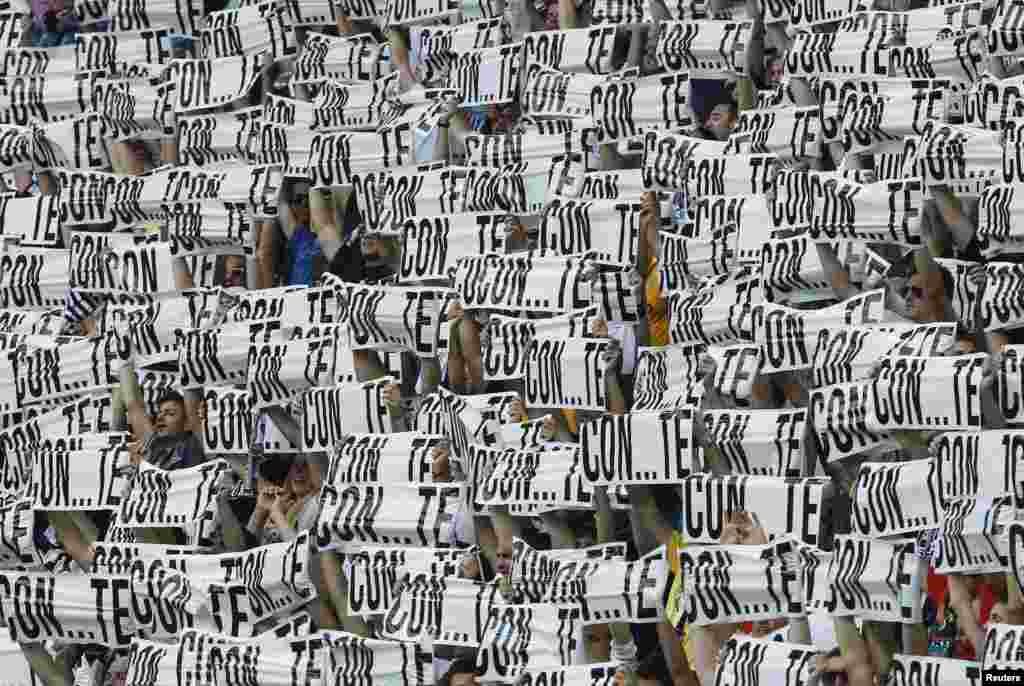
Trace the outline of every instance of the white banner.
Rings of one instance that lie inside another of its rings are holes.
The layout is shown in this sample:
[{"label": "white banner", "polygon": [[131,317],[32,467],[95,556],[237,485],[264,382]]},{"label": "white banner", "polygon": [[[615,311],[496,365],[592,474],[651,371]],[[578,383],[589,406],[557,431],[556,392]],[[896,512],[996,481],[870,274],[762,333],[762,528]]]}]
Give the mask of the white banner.
[{"label": "white banner", "polygon": [[504,45],[500,47],[472,50],[461,53],[451,69],[447,85],[459,93],[461,107],[471,107],[496,104],[514,100],[517,94],[522,60],[523,42]]},{"label": "white banner", "polygon": [[718,477],[707,474],[689,476],[682,483],[682,531],[688,541],[696,543],[717,543],[732,513],[747,511],[757,515],[757,522],[771,540],[777,536],[792,536],[809,545],[823,545],[831,526],[825,514],[825,505],[830,493],[830,480],[825,478],[790,479],[764,476],[730,476]]},{"label": "white banner", "polygon": [[824,330],[837,330],[843,327],[882,323],[885,317],[884,290],[875,290],[858,295],[826,308],[815,310],[803,310],[767,303],[753,309],[752,316],[753,339],[762,346],[764,357],[763,372],[767,373],[805,369],[812,366],[813,351],[811,347]]},{"label": "white banner", "polygon": [[943,510],[943,500],[940,490],[938,465],[935,459],[923,459],[894,464],[875,462],[864,462],[860,466],[854,488],[851,517],[853,532],[868,537],[882,537],[913,533],[919,530],[936,528],[940,523]]},{"label": "white banner", "polygon": [[341,632],[323,634],[329,649],[325,655],[323,680],[324,686],[346,686],[357,683],[367,686],[429,686],[434,683],[432,654],[423,650],[419,644],[379,640],[364,638]]},{"label": "white banner", "polygon": [[583,474],[587,480],[596,485],[677,483],[694,472],[693,453],[693,408],[687,408],[661,412],[633,412],[623,415],[606,415],[580,425],[580,438]]},{"label": "white banner", "polygon": [[481,680],[500,680],[513,679],[522,669],[573,665],[577,659],[577,647],[581,638],[580,608],[547,604],[531,604],[518,606],[496,605],[492,607],[477,659],[478,670],[482,672]]},{"label": "white banner", "polygon": [[436,288],[373,286],[361,284],[349,284],[347,288],[347,326],[349,334],[349,345],[354,350],[369,348],[390,351],[409,351],[420,357],[432,357],[436,355],[438,329],[441,312],[441,303],[446,293]]},{"label": "white banner", "polygon": [[916,624],[922,620],[923,607],[922,596],[924,590],[921,584],[923,576],[920,572],[927,568],[928,562],[916,555],[916,543],[863,538],[855,535],[836,535],[833,556],[828,568],[829,589],[834,607],[828,609],[833,616],[847,616],[856,615],[869,620]]},{"label": "white banner", "polygon": [[660,65],[670,72],[684,71],[689,73],[690,78],[715,79],[732,77],[746,72],[746,49],[750,42],[753,21],[705,21],[667,21],[660,24],[655,55]]},{"label": "white banner", "polygon": [[807,419],[807,410],[761,410],[705,410],[702,415],[709,447],[717,452],[732,473],[765,476],[800,477],[803,472],[803,440]]},{"label": "white banner", "polygon": [[348,486],[344,483],[325,483],[321,495],[321,509],[317,525],[318,544],[320,548],[344,548],[351,543],[379,543],[395,545],[439,547],[453,544],[455,536],[453,517],[464,500],[464,486],[456,484],[447,485],[403,484]]},{"label": "white banner", "polygon": [[581,609],[581,619],[586,625],[614,621],[634,623],[652,623],[665,620],[664,609],[670,582],[670,565],[664,557],[664,547],[636,561],[606,561],[574,568],[567,565],[559,569],[551,581],[551,602],[557,604],[579,600]]},{"label": "white banner", "polygon": [[218,107],[245,98],[251,89],[258,81],[261,75],[263,54],[255,54],[212,59],[176,59],[171,61],[166,70],[167,79],[176,85],[173,91],[174,112],[187,112]]},{"label": "white banner", "polygon": [[218,513],[216,500],[223,476],[231,470],[230,464],[223,460],[213,460],[191,468],[168,471],[142,463],[127,496],[122,499],[116,520],[117,525],[124,528],[151,528],[174,527],[194,530],[192,535],[197,541],[205,539],[210,535],[215,527]]},{"label": "white banner", "polygon": [[118,444],[90,450],[40,450],[35,453],[32,470],[32,480],[26,495],[33,499],[33,508],[42,511],[61,511],[118,510],[122,499],[121,495],[129,482],[124,470],[130,463],[130,454],[123,434],[117,434]]},{"label": "white banner", "polygon": [[935,457],[939,471],[940,493],[943,500],[965,497],[995,498],[1007,495],[1015,495],[1024,498],[1024,485],[1017,483],[1017,478],[1024,475],[1024,432],[1016,431],[992,430],[972,432],[946,432],[937,437],[935,447]]},{"label": "white banner", "polygon": [[605,143],[637,137],[656,129],[679,129],[693,124],[692,113],[688,105],[690,90],[690,76],[685,72],[673,73],[629,80],[618,80],[604,83],[594,88],[591,95],[591,114],[597,126],[601,141]]},{"label": "white banner", "polygon": [[303,395],[303,452],[331,451],[338,441],[349,433],[391,433],[391,423],[384,397],[384,387],[397,382],[392,376],[362,383],[343,384],[333,388],[312,388]]},{"label": "white banner", "polygon": [[878,373],[872,383],[871,412],[868,417],[868,426],[873,430],[911,429],[926,430],[961,430],[980,429],[982,425],[980,386],[987,354],[976,354],[954,357],[885,357],[880,360]]},{"label": "white banner", "polygon": [[636,202],[581,200],[554,198],[546,205],[540,221],[539,251],[541,255],[568,255],[585,256],[591,259],[625,265],[636,264],[640,232],[640,218],[642,203]]},{"label": "white banner", "polygon": [[528,407],[563,408],[601,411],[606,410],[605,363],[603,359],[612,342],[607,339],[533,337],[530,342],[526,354],[525,401]]},{"label": "white banner", "polygon": [[133,602],[129,578],[124,576],[83,575],[77,574],[37,574],[18,572],[0,572],[0,601],[11,639],[20,642],[33,642],[56,639],[70,642],[102,644],[111,647],[128,647],[137,628],[128,611]]},{"label": "white banner", "polygon": [[688,545],[680,550],[680,572],[686,581],[680,600],[681,619],[692,626],[704,626],[726,623],[764,620],[803,614],[803,597],[801,579],[797,569],[787,558],[791,558],[795,545],[792,541],[783,541],[776,544],[760,545],[728,545],[710,546]]},{"label": "white banner", "polygon": [[256,411],[272,405],[282,405],[299,396],[307,389],[332,381],[335,351],[332,337],[283,342],[255,343],[250,349],[247,371],[246,384],[252,411]]},{"label": "white banner", "polygon": [[889,355],[936,356],[944,354],[956,340],[956,325],[951,322],[925,325],[897,324],[878,326],[854,326],[838,327],[832,330],[822,329],[818,334],[812,365],[816,385],[822,386],[866,380],[873,365],[880,359]]},{"label": "white banner", "polygon": [[442,436],[432,435],[412,431],[384,435],[380,434],[346,434],[332,455],[326,478],[331,483],[361,484],[372,483],[431,483],[432,450],[443,445],[446,439]]},{"label": "white banner", "polygon": [[812,646],[776,641],[769,638],[759,639],[738,633],[724,643],[714,676],[716,686],[746,686],[778,684],[780,676],[784,684],[805,682],[815,677],[817,652]]},{"label": "white banner", "polygon": [[890,663],[889,672],[892,686],[913,686],[918,683],[922,686],[972,686],[982,682],[981,666],[979,662],[960,659],[929,657],[896,653]]},{"label": "white banner", "polygon": [[582,463],[579,449],[571,444],[560,444],[558,448],[541,451],[522,451],[511,449],[502,450],[475,446],[470,449],[474,465],[481,465],[486,476],[482,483],[477,480],[475,499],[476,504],[490,506],[516,504],[524,505],[533,504],[555,508],[562,508],[589,504],[590,494],[584,494]]},{"label": "white banner", "polygon": [[252,443],[253,426],[256,416],[253,411],[249,392],[227,387],[209,386],[204,389],[203,399],[206,404],[206,418],[202,435],[205,455],[249,455]]},{"label": "white banner", "polygon": [[586,262],[571,258],[538,258],[528,254],[511,256],[488,255],[460,260],[455,270],[454,285],[464,309],[486,309],[538,311],[558,313],[586,308],[591,304],[591,286],[585,278]]},{"label": "white banner", "polygon": [[897,443],[889,439],[887,435],[874,428],[875,423],[872,398],[873,388],[871,381],[863,381],[810,389],[809,407],[813,423],[818,455],[825,464],[878,447],[898,447]]}]

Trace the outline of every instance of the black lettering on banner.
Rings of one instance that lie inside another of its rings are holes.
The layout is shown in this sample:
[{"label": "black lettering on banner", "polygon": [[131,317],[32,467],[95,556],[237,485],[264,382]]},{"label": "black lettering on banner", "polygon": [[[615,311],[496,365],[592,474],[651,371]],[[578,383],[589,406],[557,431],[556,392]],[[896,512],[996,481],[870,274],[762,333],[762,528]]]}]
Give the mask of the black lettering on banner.
[{"label": "black lettering on banner", "polygon": [[998,330],[1016,327],[1019,319],[1023,318],[1019,280],[1024,277],[1024,273],[1011,263],[989,262],[985,267],[985,286],[980,304],[980,324],[987,330]]},{"label": "black lettering on banner", "polygon": [[880,358],[889,355],[912,356],[931,356],[944,354],[955,339],[955,326],[947,325],[925,325],[911,328],[897,327],[890,329],[882,327],[845,327],[834,330],[824,329],[818,332],[813,359],[813,369],[816,385],[823,386],[866,379],[871,368]]},{"label": "black lettering on banner", "polygon": [[812,389],[808,404],[814,424],[814,433],[820,458],[826,463],[887,443],[889,437],[868,425],[874,421],[870,408],[872,386],[871,382],[856,382]]},{"label": "black lettering on banner", "polygon": [[891,664],[889,674],[893,686],[940,686],[944,684],[961,684],[965,686],[982,684],[980,663],[966,660],[899,654],[895,654]]},{"label": "black lettering on banner", "polygon": [[368,348],[383,349],[407,349],[419,356],[434,356],[436,349],[442,295],[438,290],[429,288],[353,285],[349,289],[347,317],[351,348],[355,350]]},{"label": "black lettering on banner", "polygon": [[773,679],[781,676],[787,684],[798,684],[813,678],[815,672],[816,658],[814,650],[800,644],[782,642],[766,638],[760,639],[737,633],[734,637],[724,643],[717,671],[718,675],[737,674],[743,678],[736,683],[752,684],[767,683]]},{"label": "black lettering on banner", "polygon": [[738,476],[716,477],[705,475],[690,477],[683,481],[683,529],[688,539],[700,543],[717,543],[731,512],[756,511],[761,525],[771,541],[778,536],[790,535],[809,545],[825,544],[821,539],[828,531],[823,518],[825,501],[828,497],[829,480],[820,478],[782,479],[771,476]]},{"label": "black lettering on banner", "polygon": [[802,450],[804,431],[806,424],[806,410],[759,410],[755,411],[717,410],[704,412],[705,433],[734,473],[767,476],[799,477],[802,471]]},{"label": "black lettering on banner", "polygon": [[384,618],[383,631],[387,637],[408,641],[417,641],[426,637],[439,636],[441,629],[444,598],[450,590],[446,579],[438,578],[426,573],[419,573],[406,580],[400,596],[390,608]]},{"label": "black lettering on banner", "polygon": [[835,602],[834,614],[841,616],[855,614],[882,621],[918,621],[922,614],[921,597],[923,590],[919,582],[922,566],[929,563],[916,555],[916,542],[892,542],[853,535],[836,535],[835,548],[830,568],[830,582]]},{"label": "black lettering on banner", "polygon": [[692,410],[686,409],[658,413],[642,412],[617,416],[607,415],[581,425],[581,450],[584,476],[589,482],[597,484],[624,483],[675,483],[688,476],[692,470]]},{"label": "black lettering on banner", "polygon": [[[980,386],[986,355],[978,354],[958,357],[886,357],[881,359],[878,374],[872,383],[872,405],[875,415],[869,419],[873,430],[899,429],[940,430],[981,429]],[[929,393],[923,393],[921,388],[929,388]]]},{"label": "black lettering on banner", "polygon": [[486,255],[477,257],[460,259],[455,270],[454,285],[464,309],[483,308],[505,310],[520,310],[562,313],[566,311],[583,309],[591,305],[591,284],[584,279],[584,261],[571,258],[538,258],[531,255],[521,256]]},{"label": "black lettering on banner", "polygon": [[707,353],[715,360],[715,372],[712,382],[714,387],[721,393],[735,399],[738,405],[745,406],[749,401],[754,381],[762,366],[761,347],[742,344],[729,346],[713,346],[707,349]]},{"label": "black lettering on banner", "polygon": [[203,434],[205,453],[209,455],[248,453],[252,440],[253,417],[247,392],[228,388],[208,387],[204,395],[207,416]]},{"label": "black lettering on banner", "polygon": [[852,510],[853,530],[865,536],[886,536],[933,528],[939,524],[943,507],[940,490],[938,464],[933,458],[893,464],[865,462],[861,466],[855,486]]},{"label": "black lettering on banner", "polygon": [[117,443],[93,450],[70,450],[63,446],[44,447],[36,452],[29,495],[33,498],[35,507],[41,510],[83,510],[116,509],[121,501],[120,494],[127,484],[126,480],[118,476],[120,469],[128,464],[128,451],[124,444],[123,435],[110,437]]},{"label": "black lettering on banner", "polygon": [[456,90],[461,96],[461,105],[465,107],[506,102],[514,98],[518,86],[521,63],[522,42],[498,47],[467,51],[460,53],[449,74],[448,87]]},{"label": "black lettering on banner", "polygon": [[168,471],[143,463],[132,482],[132,487],[127,496],[122,498],[116,521],[123,528],[180,527],[198,524],[194,544],[207,541],[213,527],[210,507],[216,507],[216,499],[223,475],[231,469],[228,462],[219,458],[191,468]]},{"label": "black lettering on banner", "polygon": [[882,291],[875,290],[860,295],[833,306],[818,310],[806,311],[765,303],[752,309],[753,339],[762,345],[764,364],[763,371],[780,371],[806,368],[812,366],[813,344],[822,330],[845,326],[881,323],[884,306],[884,295]]},{"label": "black lettering on banner", "polygon": [[559,339],[538,337],[531,340],[526,354],[526,403],[532,407],[558,407],[603,410],[606,404],[603,357],[610,344],[606,341],[595,339]]},{"label": "black lettering on banner", "polygon": [[126,679],[141,686],[156,686],[159,673],[166,663],[169,670],[171,662],[165,662],[169,656],[178,652],[169,646],[142,640],[132,641],[128,656],[129,657]]},{"label": "black lettering on banner", "polygon": [[555,686],[561,684],[586,684],[590,686],[614,686],[616,674],[619,670],[618,665],[614,663],[606,664],[593,664],[573,666],[526,669],[520,675],[522,686]]},{"label": "black lettering on banner", "polygon": [[[556,456],[536,451],[527,451],[487,449],[473,446],[470,450],[475,468],[483,461],[492,466],[484,481],[475,494],[475,502],[491,505],[543,503],[549,505],[556,503],[576,504],[590,501],[590,495],[584,491],[578,451],[568,448]],[[564,455],[564,459],[552,459]]]},{"label": "black lettering on banner", "polygon": [[327,377],[333,365],[334,355],[333,336],[312,339],[297,340],[280,343],[273,342],[267,343],[257,342],[250,347],[247,380],[247,388],[252,409],[257,410],[270,405],[284,403],[301,394],[305,388],[316,386]]},{"label": "black lettering on banner", "polygon": [[519,378],[525,375],[525,362],[529,341],[536,336],[553,336],[579,337],[591,332],[591,322],[597,315],[597,307],[591,307],[586,309],[541,320],[509,317],[496,314],[489,318],[487,326],[487,335],[482,346],[482,358],[485,378],[492,380]]},{"label": "black lettering on banner", "polygon": [[484,632],[478,664],[483,673],[482,679],[489,680],[501,679],[529,666],[531,661],[537,664],[570,664],[580,640],[580,607],[561,606],[546,604],[532,604],[520,606],[492,606]]},{"label": "black lettering on banner", "polygon": [[682,610],[681,619],[699,625],[729,621],[743,621],[782,616],[803,611],[801,594],[796,570],[789,568],[782,555],[795,550],[790,540],[777,545],[751,546],[749,551],[735,546],[725,547],[689,546],[680,550],[680,571],[688,581],[684,588],[680,602]]},{"label": "black lettering on banner", "polygon": [[396,566],[378,560],[377,556],[371,557],[364,553],[354,558],[348,573],[348,588],[349,610],[351,614],[367,616],[386,613],[392,605],[398,578]]},{"label": "black lettering on banner", "polygon": [[742,54],[743,46],[747,44],[752,26],[750,22],[720,22],[666,21],[658,35],[656,54],[660,63],[670,71],[686,70],[694,78],[718,78],[724,73],[743,72],[745,68]]},{"label": "black lettering on banner", "polygon": [[773,301],[783,300],[788,294],[804,291],[829,288],[829,283],[824,267],[819,259],[815,243],[803,235],[786,239],[775,239],[767,241],[763,244],[761,252],[761,270],[767,298]]},{"label": "black lettering on banner", "polygon": [[390,420],[383,394],[385,387],[396,381],[391,376],[386,378],[358,384],[347,384],[332,388],[312,388],[303,395],[304,416],[303,423],[303,451],[327,451],[332,449],[343,436],[349,433],[390,433]]},{"label": "black lettering on banner", "polygon": [[1024,495],[1024,490],[1016,480],[1024,475],[1024,435],[1017,431],[984,431],[980,432],[948,432],[939,436],[936,442],[936,460],[938,465],[942,499],[947,500],[962,498],[995,498],[1007,495]]},{"label": "black lettering on banner", "polygon": [[542,254],[580,255],[585,254],[592,259],[619,264],[634,264],[636,257],[640,233],[639,220],[641,209],[640,203],[563,200],[555,198],[545,206],[540,225],[540,250]]},{"label": "black lettering on banner", "polygon": [[953,284],[953,292],[949,294],[952,307],[958,321],[966,326],[976,327],[976,320],[977,306],[984,281],[978,278],[977,272],[985,267],[978,263],[949,259],[943,259],[938,262],[952,276]]},{"label": "black lettering on banner", "polygon": [[322,506],[317,525],[318,546],[322,547],[351,542],[409,546],[448,547],[454,543],[451,518],[463,495],[463,486],[408,484],[390,484],[385,488],[379,485],[350,485],[325,482],[321,500]]},{"label": "black lettering on banner", "polygon": [[976,570],[983,573],[989,570],[1006,570],[1008,563],[1007,537],[1001,536],[1013,519],[1013,499],[1009,496],[992,499],[968,497],[954,499],[947,501],[942,525],[934,539],[931,557],[934,568],[942,574]]},{"label": "black lettering on banner", "polygon": [[[114,576],[59,574],[32,574],[7,572],[0,579],[0,592],[7,625],[13,640],[34,641],[56,639],[78,642],[100,643],[112,647],[127,647],[136,630],[130,614],[131,595],[129,577]],[[79,610],[83,607],[94,607],[96,611],[84,613]]]},{"label": "black lettering on banner", "polygon": [[445,440],[443,436],[423,434],[416,432],[404,432],[387,435],[375,434],[347,434],[333,452],[327,475],[328,480],[346,483],[385,483],[407,481],[411,483],[431,483],[431,451]]}]

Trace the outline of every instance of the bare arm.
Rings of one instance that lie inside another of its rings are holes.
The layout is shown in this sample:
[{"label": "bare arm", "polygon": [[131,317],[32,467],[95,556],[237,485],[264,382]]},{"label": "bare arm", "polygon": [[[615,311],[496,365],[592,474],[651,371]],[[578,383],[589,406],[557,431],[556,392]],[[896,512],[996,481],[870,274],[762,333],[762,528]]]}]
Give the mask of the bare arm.
[{"label": "bare arm", "polygon": [[143,402],[141,389],[139,385],[134,365],[126,361],[122,366],[120,372],[120,382],[119,391],[124,404],[127,421],[132,431],[136,437],[143,441],[147,439],[156,431],[152,421],[147,413]]}]

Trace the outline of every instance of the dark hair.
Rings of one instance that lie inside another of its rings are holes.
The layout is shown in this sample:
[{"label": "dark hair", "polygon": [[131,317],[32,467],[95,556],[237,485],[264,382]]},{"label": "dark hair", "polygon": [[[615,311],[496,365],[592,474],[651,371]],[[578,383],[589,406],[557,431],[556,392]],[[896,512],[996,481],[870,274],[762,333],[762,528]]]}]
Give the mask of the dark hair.
[{"label": "dark hair", "polygon": [[638,677],[655,680],[663,686],[671,686],[674,682],[666,661],[659,647],[650,653],[638,663],[635,672]]},{"label": "dark hair", "polygon": [[467,658],[459,658],[451,662],[447,671],[436,684],[436,686],[451,686],[451,680],[456,674],[470,673],[475,675],[479,675],[476,665],[475,660]]},{"label": "dark hair", "polygon": [[158,406],[168,402],[175,402],[184,405],[185,401],[183,396],[175,390],[165,390],[160,396],[157,404]]},{"label": "dark hair", "polygon": [[256,470],[259,477],[276,485],[282,485],[287,478],[292,462],[290,457],[283,455],[273,455],[264,457],[258,461]]}]

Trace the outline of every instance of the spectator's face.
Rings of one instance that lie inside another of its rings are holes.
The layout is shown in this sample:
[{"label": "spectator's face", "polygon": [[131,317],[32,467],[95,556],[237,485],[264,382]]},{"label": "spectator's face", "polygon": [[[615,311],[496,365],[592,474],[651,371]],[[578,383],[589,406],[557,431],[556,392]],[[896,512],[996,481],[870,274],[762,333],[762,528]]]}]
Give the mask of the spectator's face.
[{"label": "spectator's face", "polygon": [[1010,623],[1006,605],[1001,602],[996,602],[992,606],[988,620],[988,624],[999,624]]},{"label": "spectator's face", "polygon": [[169,401],[160,404],[158,414],[156,418],[155,425],[156,430],[160,432],[175,433],[180,433],[185,431],[186,423],[186,415],[184,405],[177,401]]},{"label": "spectator's face", "polygon": [[782,80],[784,75],[783,60],[776,59],[771,61],[768,66],[768,70],[767,77],[769,82],[773,84],[779,84]]},{"label": "spectator's face", "polygon": [[228,256],[225,260],[225,268],[224,287],[230,288],[244,286],[245,266],[244,257],[234,255]]},{"label": "spectator's face", "polygon": [[502,576],[506,576],[510,574],[512,566],[512,558],[513,554],[512,541],[500,541],[496,552],[497,558],[497,573]]},{"label": "spectator's face", "polygon": [[706,128],[719,140],[725,140],[730,134],[736,123],[736,116],[729,105],[717,105],[709,115],[705,123]]}]

